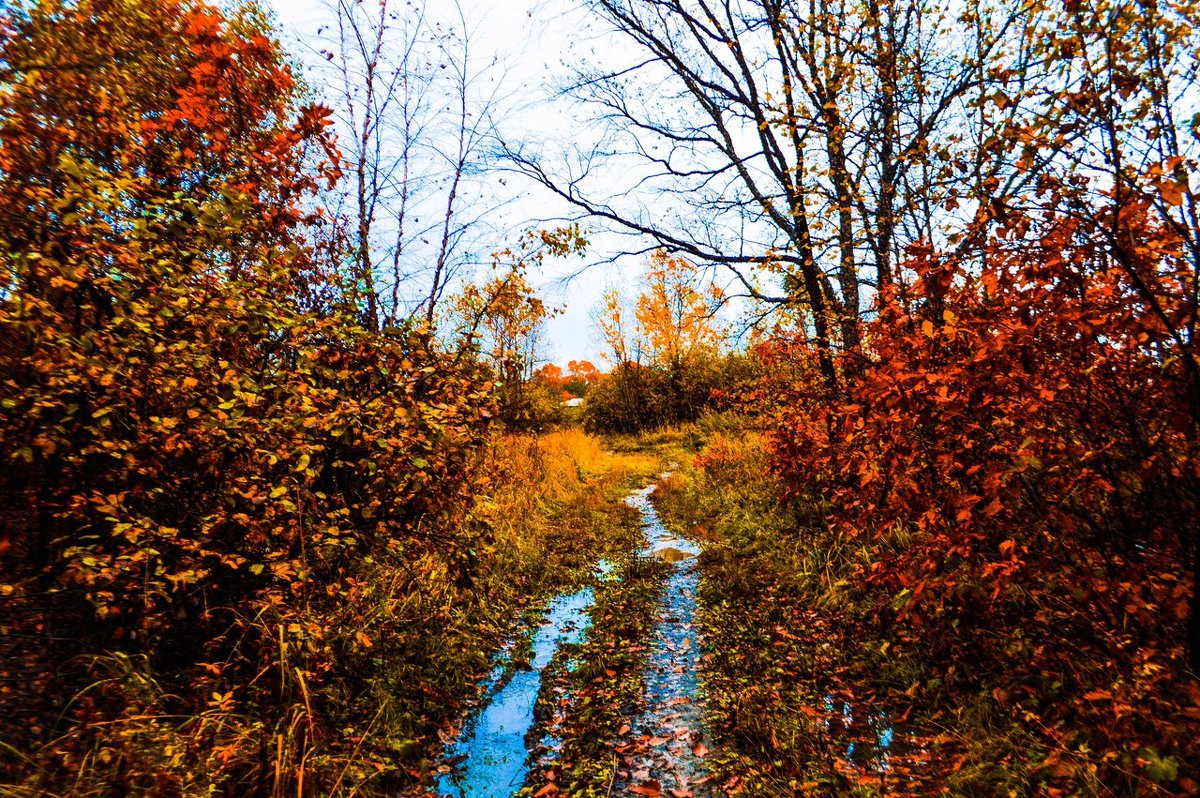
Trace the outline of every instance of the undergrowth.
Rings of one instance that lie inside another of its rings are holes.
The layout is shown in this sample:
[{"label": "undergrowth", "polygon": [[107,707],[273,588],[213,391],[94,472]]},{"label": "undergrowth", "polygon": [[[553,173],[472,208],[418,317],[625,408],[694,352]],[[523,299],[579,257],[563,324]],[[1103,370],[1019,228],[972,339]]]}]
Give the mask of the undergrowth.
[{"label": "undergrowth", "polygon": [[[436,530],[436,538],[455,541],[442,549],[398,540],[359,559],[338,585],[337,602],[281,604],[237,621],[245,637],[273,639],[277,660],[261,663],[256,685],[227,684],[206,697],[191,697],[170,675],[157,673],[145,657],[102,653],[74,665],[93,678],[63,711],[77,720],[39,750],[3,749],[11,773],[21,774],[0,792],[33,796],[106,796],[121,784],[143,794],[209,795],[258,793],[264,784],[276,784],[276,794],[360,795],[395,794],[428,779],[448,729],[476,699],[476,686],[491,657],[525,612],[540,606],[550,595],[588,582],[597,558],[614,558],[633,547],[638,532],[618,498],[661,468],[654,455],[606,453],[599,440],[572,428],[541,436],[500,435],[485,449],[479,471],[486,475],[483,493],[455,528]],[[280,702],[268,721],[244,696],[268,687]],[[77,772],[64,782],[58,763],[69,751]],[[228,663],[206,665],[218,674]],[[198,700],[203,712],[188,711]]]},{"label": "undergrowth", "polygon": [[[1122,679],[1076,644],[1044,635],[1044,618],[1058,617],[1052,594],[1000,598],[989,621],[972,621],[994,637],[1001,658],[980,650],[974,659],[941,657],[930,640],[939,630],[918,626],[900,613],[908,596],[883,593],[868,577],[876,562],[915,544],[904,527],[853,537],[833,531],[823,522],[828,510],[817,496],[803,495],[784,504],[779,480],[772,475],[766,441],[751,429],[714,429],[703,436],[704,448],[685,471],[662,484],[658,504],[665,523],[705,541],[697,619],[706,643],[701,676],[708,694],[709,722],[718,745],[711,760],[715,780],[728,791],[756,795],[1044,795],[1122,796],[1188,793],[1194,783],[1186,777],[1188,741],[1149,737],[1141,750],[1125,751],[1108,744],[1101,730],[1070,721],[1046,728],[1047,710],[1085,694],[1097,700]],[[1045,673],[1033,681],[1015,665],[1027,659],[1033,646],[1073,647],[1080,652],[1070,673]],[[1126,707],[1130,713],[1155,711],[1148,705]],[[1149,672],[1132,675],[1133,683],[1155,677]]]}]

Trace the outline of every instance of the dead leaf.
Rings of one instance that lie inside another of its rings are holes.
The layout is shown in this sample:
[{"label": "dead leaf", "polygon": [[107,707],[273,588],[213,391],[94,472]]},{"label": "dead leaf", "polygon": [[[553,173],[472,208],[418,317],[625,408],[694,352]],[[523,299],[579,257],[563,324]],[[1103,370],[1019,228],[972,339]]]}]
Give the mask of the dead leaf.
[{"label": "dead leaf", "polygon": [[647,780],[640,784],[631,786],[628,791],[638,795],[648,796],[648,798],[656,798],[661,795],[662,789],[661,781],[653,780]]}]

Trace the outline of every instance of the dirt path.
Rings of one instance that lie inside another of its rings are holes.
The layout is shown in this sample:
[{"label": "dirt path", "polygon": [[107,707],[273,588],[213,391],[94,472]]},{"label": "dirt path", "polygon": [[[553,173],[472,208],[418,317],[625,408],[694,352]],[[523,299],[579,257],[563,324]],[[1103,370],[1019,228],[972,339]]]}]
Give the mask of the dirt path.
[{"label": "dirt path", "polygon": [[638,714],[629,719],[628,728],[615,747],[623,766],[618,768],[613,793],[647,795],[663,792],[679,797],[703,793],[704,769],[702,759],[706,752],[702,727],[703,704],[698,681],[699,647],[693,622],[699,576],[696,565],[697,547],[690,542],[674,538],[662,524],[649,498],[653,488],[643,489],[626,500],[642,514],[647,545],[642,553],[674,564],[659,606],[659,619],[648,654],[643,701]]},{"label": "dirt path", "polygon": [[[657,621],[649,640],[645,640],[646,660],[642,698],[620,726],[614,746],[617,763],[611,795],[672,796],[676,798],[705,794],[703,758],[707,752],[702,729],[703,706],[698,680],[699,646],[693,624],[696,607],[698,546],[673,537],[664,527],[649,499],[653,485],[631,494],[625,501],[640,513],[646,545],[637,554],[672,564],[656,609]],[[562,642],[577,642],[589,625],[585,614],[591,604],[591,590],[552,601],[534,645],[535,654],[530,670],[509,672],[494,685],[487,705],[465,725],[462,735],[447,749],[447,771],[438,778],[437,791],[460,798],[500,798],[518,793],[530,772],[529,751],[536,750],[545,730],[535,728],[533,706],[541,687],[541,672]]]}]

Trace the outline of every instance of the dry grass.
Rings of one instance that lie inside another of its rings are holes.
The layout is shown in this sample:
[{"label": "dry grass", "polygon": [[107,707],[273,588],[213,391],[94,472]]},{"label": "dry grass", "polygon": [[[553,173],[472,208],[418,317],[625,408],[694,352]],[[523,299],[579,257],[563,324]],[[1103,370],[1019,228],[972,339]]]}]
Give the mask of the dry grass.
[{"label": "dry grass", "polygon": [[[519,619],[558,592],[587,582],[598,558],[619,559],[639,539],[633,511],[619,499],[664,468],[663,458],[637,451],[611,452],[610,445],[575,428],[542,435],[500,435],[483,454],[484,489],[453,528],[440,530],[427,546],[400,541],[360,558],[338,586],[337,600],[307,608],[267,608],[256,616],[238,619],[240,635],[273,642],[271,658],[255,663],[253,685],[213,676],[204,693],[179,693],[164,687],[176,677],[154,673],[143,658],[105,656],[85,663],[95,682],[69,706],[61,736],[39,751],[0,750],[10,784],[0,784],[0,794],[104,796],[118,788],[162,796],[263,795],[396,795],[427,778],[440,748],[439,736],[476,700],[476,680]],[[248,695],[268,692],[274,705],[268,714]]]}]

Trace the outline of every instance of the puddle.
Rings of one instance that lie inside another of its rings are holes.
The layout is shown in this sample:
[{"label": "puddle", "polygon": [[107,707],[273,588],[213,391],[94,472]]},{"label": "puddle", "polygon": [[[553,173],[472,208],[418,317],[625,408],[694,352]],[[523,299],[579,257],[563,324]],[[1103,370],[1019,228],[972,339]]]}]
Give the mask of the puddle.
[{"label": "puddle", "polygon": [[590,622],[587,613],[595,597],[589,587],[575,593],[556,597],[547,608],[544,622],[534,635],[532,656],[527,667],[517,663],[506,669],[493,687],[493,692],[485,708],[466,725],[458,740],[447,751],[447,762],[454,763],[450,772],[440,774],[436,785],[438,793],[459,798],[507,798],[520,790],[528,773],[528,748],[526,739],[534,724],[534,708],[541,685],[542,670],[547,667],[560,645],[581,643]]},{"label": "puddle", "polygon": [[[691,541],[675,537],[663,525],[649,498],[654,489],[653,485],[642,489],[625,498],[625,503],[639,511],[642,516],[643,531],[648,544],[638,553],[642,556],[653,557],[676,563],[696,557],[701,553],[700,547]],[[664,478],[670,475],[669,471],[660,475]]]},{"label": "puddle", "polygon": [[885,792],[902,792],[921,783],[931,761],[930,743],[903,722],[892,722],[885,712],[866,713],[855,709],[852,703],[836,695],[828,695],[824,701],[824,726],[843,771],[856,777],[858,783],[875,784]]},{"label": "puddle", "polygon": [[593,573],[594,577],[599,581],[608,582],[618,581],[618,577],[616,573],[616,564],[606,559],[600,559],[594,568]]},{"label": "puddle", "polygon": [[704,794],[704,769],[702,760],[707,751],[702,739],[703,704],[700,698],[698,677],[699,647],[693,625],[698,577],[695,559],[701,551],[694,543],[672,536],[661,523],[649,499],[651,487],[627,497],[626,503],[641,511],[647,544],[640,554],[675,564],[658,607],[659,620],[649,647],[643,701],[638,713],[628,719],[629,730],[618,740],[615,749],[621,761],[613,787],[612,794]]},{"label": "puddle", "polygon": [[[624,501],[642,514],[646,545],[638,555],[657,558],[674,565],[658,608],[659,620],[649,645],[643,702],[636,716],[628,719],[629,729],[615,746],[622,760],[612,790],[613,795],[668,791],[701,794],[704,749],[700,732],[703,707],[698,698],[699,649],[693,628],[698,578],[695,561],[701,550],[694,543],[674,537],[664,528],[648,498],[654,487],[635,492]],[[527,668],[519,665],[496,668],[486,684],[491,695],[485,707],[464,728],[457,741],[446,750],[450,771],[439,775],[436,784],[438,793],[456,798],[506,798],[520,792],[530,771],[535,704],[542,685],[542,672],[562,645],[582,643],[590,622],[588,615],[594,597],[590,587],[573,594],[560,596],[547,607],[544,621],[534,636],[532,658]],[[615,564],[603,559],[595,565],[594,576],[600,582],[618,579]],[[541,749],[555,751],[562,742],[549,733],[541,742]],[[568,671],[579,663],[568,662]]]}]

